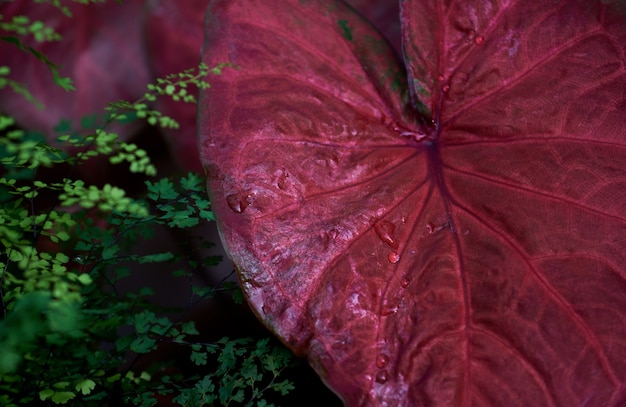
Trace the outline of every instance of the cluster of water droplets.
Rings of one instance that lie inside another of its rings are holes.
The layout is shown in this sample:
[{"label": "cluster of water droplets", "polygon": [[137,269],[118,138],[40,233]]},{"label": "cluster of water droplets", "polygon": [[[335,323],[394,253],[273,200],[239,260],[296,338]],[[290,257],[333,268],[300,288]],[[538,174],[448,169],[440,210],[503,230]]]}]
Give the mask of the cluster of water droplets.
[{"label": "cluster of water droplets", "polygon": [[[482,45],[485,41],[485,37],[481,35],[477,35],[473,30],[468,37],[467,42],[472,42],[478,46]],[[447,78],[440,74],[438,77],[438,81],[442,84],[441,89],[442,93],[448,93],[451,87],[449,83]]]},{"label": "cluster of water droplets", "polygon": [[389,372],[385,369],[389,361],[389,357],[383,353],[379,353],[376,358],[376,365],[378,369],[380,369],[377,373],[375,378],[376,382],[382,384],[386,383],[389,379]]},{"label": "cluster of water droplets", "polygon": [[232,211],[236,213],[243,213],[246,209],[252,202],[254,193],[248,192],[240,192],[234,194],[228,195],[226,198],[227,204]]},{"label": "cluster of water droplets", "polygon": [[[400,256],[397,251],[400,245],[395,235],[396,225],[391,222],[383,220],[374,224],[374,228],[377,235],[380,240],[388,245],[392,250],[388,255],[389,262],[396,264],[400,260]],[[383,352],[377,354],[375,361],[376,368],[378,369],[374,378],[375,382],[382,385],[387,383],[391,378],[391,374],[389,370],[389,355]],[[383,301],[380,312],[381,317],[387,317],[395,314],[399,311],[399,307],[392,302]],[[425,228],[429,234],[435,233],[445,228],[447,225],[440,225],[438,226],[431,222],[426,222]],[[399,285],[403,289],[407,289],[411,283],[410,279],[406,275],[400,279]],[[406,219],[402,217],[403,224]]]},{"label": "cluster of water droplets", "polygon": [[374,224],[374,229],[380,240],[387,244],[387,245],[393,249],[388,255],[388,261],[393,264],[397,264],[400,260],[400,256],[398,252],[399,244],[397,240],[394,235],[395,229],[396,227],[394,223],[387,221],[383,220],[378,222]]},{"label": "cluster of water droplets", "polygon": [[[227,204],[232,211],[236,213],[243,213],[254,202],[256,193],[253,189],[247,189],[242,191],[230,194],[226,196],[226,200]],[[294,178],[286,168],[281,168],[275,175],[275,180],[274,178],[275,185],[279,190],[288,192],[294,188]]]}]

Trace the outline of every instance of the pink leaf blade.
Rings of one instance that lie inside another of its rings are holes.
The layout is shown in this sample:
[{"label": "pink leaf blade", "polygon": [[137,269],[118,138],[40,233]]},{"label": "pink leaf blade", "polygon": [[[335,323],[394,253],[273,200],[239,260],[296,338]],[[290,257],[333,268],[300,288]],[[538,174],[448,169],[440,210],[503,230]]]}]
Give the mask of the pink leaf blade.
[{"label": "pink leaf blade", "polygon": [[[534,341],[525,342],[517,352],[521,369],[544,379],[538,390],[548,405],[568,405],[591,399],[592,404],[618,405],[624,396],[623,383],[626,372],[623,365],[624,345],[616,345],[616,337],[606,333],[606,326],[624,326],[624,301],[623,236],[625,231],[624,191],[625,124],[624,13],[592,2],[512,3],[481,12],[486,2],[454,2],[447,10],[439,3],[412,1],[403,3],[410,73],[421,75],[425,98],[416,87],[417,100],[432,110],[439,126],[444,178],[458,231],[470,235],[479,232],[478,240],[460,243],[471,316],[468,320],[469,327],[490,326],[493,332],[503,331],[512,343],[537,332],[543,335],[541,347],[529,347]],[[584,380],[584,366],[602,371],[602,378],[574,387],[568,380]],[[496,393],[478,369],[467,369],[468,380]],[[545,305],[527,315],[526,297],[531,295]],[[427,11],[436,16],[434,26],[425,27],[420,16]],[[565,374],[551,375],[541,368],[560,365]],[[467,358],[474,359],[475,348],[470,345]],[[485,283],[485,270],[490,270],[490,283]],[[602,282],[589,287],[589,278]],[[510,400],[510,393],[498,401]],[[531,383],[519,387],[532,388]]]},{"label": "pink leaf blade", "polygon": [[[530,54],[518,61],[496,34],[520,20],[513,8],[534,5],[518,3],[487,11],[485,2],[453,3],[449,11],[434,3],[403,2],[403,28],[414,106],[434,122],[434,130],[416,126],[404,102],[388,94],[375,74],[355,82],[367,59],[353,49],[359,37],[331,20],[348,21],[347,27],[360,27],[335,9],[303,2],[278,2],[284,15],[252,1],[215,3],[205,46],[205,62],[227,57],[242,69],[225,73],[203,97],[200,121],[202,158],[209,177],[210,194],[223,236],[254,310],[294,351],[307,354],[320,374],[348,405],[519,406],[619,405],[624,401],[626,310],[624,174],[624,26],[617,14],[597,3],[565,2],[543,10],[518,10],[526,27],[552,28],[551,46],[531,41],[532,29],[525,27],[518,48],[562,50],[530,62]],[[564,20],[603,33],[596,48],[581,39],[563,46],[574,37],[559,34],[558,27]],[[467,28],[452,18],[467,16],[468,7],[474,7],[479,35],[471,45],[463,35]],[[573,63],[582,51],[599,56],[589,64]],[[556,66],[569,69],[569,77],[551,73]],[[602,101],[606,109],[585,105],[586,100]],[[465,88],[452,79],[466,71]],[[447,16],[428,20],[424,15]]]},{"label": "pink leaf blade", "polygon": [[[209,177],[213,207],[218,216],[224,242],[239,269],[242,283],[256,312],[297,352],[309,354],[334,388],[358,396],[359,389],[372,381],[358,365],[345,367],[350,372],[359,372],[355,378],[342,383],[346,375],[338,372],[340,365],[333,354],[322,349],[343,334],[351,341],[358,339],[336,328],[320,331],[307,325],[316,318],[322,325],[329,316],[312,317],[310,312],[325,313],[319,307],[326,301],[316,293],[339,287],[328,287],[326,274],[338,275],[351,264],[341,254],[350,247],[365,247],[363,242],[380,242],[378,259],[387,270],[394,265],[387,259],[394,248],[382,242],[373,229],[373,221],[382,214],[379,201],[396,202],[397,196],[409,194],[414,185],[405,184],[404,191],[387,186],[387,179],[394,176],[402,162],[425,152],[404,148],[413,140],[399,135],[403,102],[397,88],[393,53],[380,45],[363,57],[352,43],[359,38],[364,42],[378,41],[377,33],[338,3],[326,2],[314,7],[286,1],[279,9],[255,2],[215,2],[209,10],[209,24],[205,48],[205,63],[227,60],[238,66],[240,70],[227,70],[216,78],[201,105],[205,110],[200,118],[201,152]],[[375,339],[373,329],[360,345],[337,342],[337,348],[366,350]],[[375,298],[367,298],[370,316],[367,321],[377,324],[379,303]],[[388,67],[378,72],[365,72],[372,62]],[[374,365],[376,360],[364,358],[359,364]],[[365,185],[373,185],[370,192],[361,191]],[[356,243],[353,236],[366,235]],[[328,14],[315,15],[320,9]],[[395,176],[409,179],[408,174]]]}]

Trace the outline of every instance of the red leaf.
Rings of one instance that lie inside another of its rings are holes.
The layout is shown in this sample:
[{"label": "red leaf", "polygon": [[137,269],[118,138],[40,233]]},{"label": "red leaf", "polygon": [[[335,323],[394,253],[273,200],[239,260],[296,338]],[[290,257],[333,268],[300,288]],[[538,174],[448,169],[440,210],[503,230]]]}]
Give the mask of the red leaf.
[{"label": "red leaf", "polygon": [[63,119],[78,121],[84,117],[96,114],[101,118],[108,103],[122,99],[133,102],[143,96],[149,79],[143,44],[143,2],[132,0],[119,4],[111,0],[103,4],[93,4],[85,5],[72,2],[68,6],[73,15],[70,19],[58,9],[48,4],[33,4],[27,1],[3,2],[1,10],[4,18],[8,20],[17,15],[26,15],[30,21],[41,21],[64,37],[59,41],[38,43],[31,37],[20,38],[25,44],[42,53],[52,62],[63,66],[59,70],[60,76],[72,78],[76,91],[66,91],[54,84],[53,77],[46,65],[40,62],[29,52],[22,52],[15,45],[0,41],[0,57],[11,70],[10,78],[26,85],[35,98],[44,104],[45,110],[41,110],[7,88],[0,91],[0,110],[13,116],[25,128],[52,135],[52,128]]},{"label": "red leaf", "polygon": [[626,404],[626,191],[626,92],[626,20],[617,3],[609,6],[593,1],[525,2],[504,5],[475,0],[444,5],[436,2],[403,1],[402,8],[404,48],[414,109],[404,106],[395,78],[400,69],[373,31],[337,1],[220,0],[210,6],[203,60],[209,64],[228,60],[241,67],[214,78],[211,89],[202,95],[199,123],[202,159],[209,176],[209,191],[225,245],[237,267],[242,284],[254,312],[297,353],[306,354],[323,379],[350,405],[437,406],[617,406]]}]

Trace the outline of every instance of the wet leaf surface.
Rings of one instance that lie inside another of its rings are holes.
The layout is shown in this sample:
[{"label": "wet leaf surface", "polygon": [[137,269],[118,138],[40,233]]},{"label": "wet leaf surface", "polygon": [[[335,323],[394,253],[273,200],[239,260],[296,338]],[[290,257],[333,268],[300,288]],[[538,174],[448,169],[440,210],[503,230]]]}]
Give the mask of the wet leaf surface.
[{"label": "wet leaf surface", "polygon": [[403,1],[401,14],[407,75],[379,34],[340,2],[225,0],[210,4],[203,61],[210,65],[227,60],[239,66],[212,80],[212,88],[202,95],[199,120],[202,161],[209,176],[209,191],[225,245],[237,267],[249,301],[258,316],[296,352],[307,356],[320,375],[349,405],[440,406],[618,406],[626,403],[626,268],[626,176],[626,93],[626,22],[622,4],[581,1],[496,3],[483,1],[455,2]]}]

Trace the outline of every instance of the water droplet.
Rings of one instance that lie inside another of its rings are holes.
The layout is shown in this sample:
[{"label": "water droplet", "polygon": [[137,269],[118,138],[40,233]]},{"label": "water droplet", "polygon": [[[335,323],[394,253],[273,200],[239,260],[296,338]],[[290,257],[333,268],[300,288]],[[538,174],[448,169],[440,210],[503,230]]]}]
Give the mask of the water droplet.
[{"label": "water droplet", "polygon": [[382,353],[378,355],[376,359],[376,363],[377,367],[381,369],[385,367],[387,364],[389,360],[389,357],[385,354]]},{"label": "water droplet", "polygon": [[337,153],[333,153],[327,158],[326,159],[326,164],[328,168],[335,169],[338,167],[338,158]]},{"label": "water droplet", "polygon": [[384,305],[381,311],[381,316],[388,316],[397,313],[398,309],[397,307],[391,307],[388,305]]},{"label": "water droplet", "polygon": [[285,170],[283,170],[280,175],[277,181],[277,185],[279,189],[283,190],[287,189],[288,185],[288,181],[289,175]]},{"label": "water droplet", "polygon": [[393,234],[395,230],[395,226],[392,222],[386,221],[381,221],[374,225],[375,230],[380,239],[394,249],[398,249],[399,245]]},{"label": "water droplet", "polygon": [[446,85],[443,86],[442,90],[445,94],[446,93],[450,90],[450,86],[446,84]]},{"label": "water droplet", "polygon": [[430,222],[426,224],[426,228],[428,232],[432,234],[435,230],[435,226],[431,223]]},{"label": "water droplet", "polygon": [[240,213],[244,212],[247,207],[251,204],[251,194],[239,193],[237,194],[232,194],[227,196],[226,198],[228,206],[236,213]]},{"label": "water droplet", "polygon": [[404,278],[401,282],[400,284],[402,288],[407,288],[409,286],[410,282],[410,280],[406,278]]},{"label": "water droplet", "polygon": [[382,384],[386,383],[388,380],[388,373],[386,370],[382,370],[377,373],[375,381],[381,384]]},{"label": "water droplet", "polygon": [[406,137],[415,141],[416,142],[418,142],[426,138],[428,136],[425,134],[420,132],[404,131],[400,133],[400,136],[405,137]]},{"label": "water droplet", "polygon": [[483,36],[480,35],[475,37],[474,41],[476,45],[479,45],[483,43],[485,39]]},{"label": "water droplet", "polygon": [[390,262],[394,264],[398,263],[400,259],[400,255],[396,252],[390,252],[388,256],[389,263]]},{"label": "water droplet", "polygon": [[439,81],[443,81],[445,79],[443,75],[441,74],[439,74],[438,79]]}]

